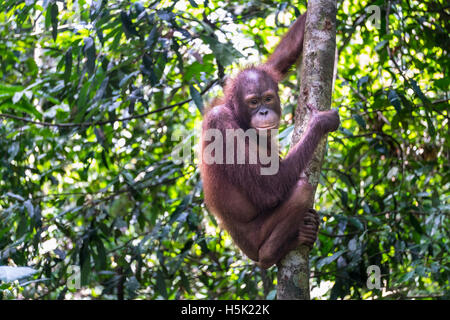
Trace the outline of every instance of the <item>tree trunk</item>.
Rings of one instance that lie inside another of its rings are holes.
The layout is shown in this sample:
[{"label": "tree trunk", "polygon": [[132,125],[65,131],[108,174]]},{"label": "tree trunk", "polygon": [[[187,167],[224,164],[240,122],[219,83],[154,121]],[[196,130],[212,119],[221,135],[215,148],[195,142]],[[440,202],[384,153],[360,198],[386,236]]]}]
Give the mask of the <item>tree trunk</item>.
[{"label": "tree trunk", "polygon": [[[322,110],[330,109],[331,102],[336,43],[336,0],[309,0],[308,2],[302,62],[300,70],[300,91],[298,105],[295,116],[295,125],[291,145],[296,145],[307,126],[310,116],[305,107],[307,102]],[[277,299],[310,300],[309,279],[309,248],[301,245],[299,248],[289,253],[280,263],[278,267]],[[305,172],[315,192],[318,184],[326,143],[326,137],[320,143],[314,154],[313,158]],[[314,207],[314,193],[310,201],[312,207]]]}]

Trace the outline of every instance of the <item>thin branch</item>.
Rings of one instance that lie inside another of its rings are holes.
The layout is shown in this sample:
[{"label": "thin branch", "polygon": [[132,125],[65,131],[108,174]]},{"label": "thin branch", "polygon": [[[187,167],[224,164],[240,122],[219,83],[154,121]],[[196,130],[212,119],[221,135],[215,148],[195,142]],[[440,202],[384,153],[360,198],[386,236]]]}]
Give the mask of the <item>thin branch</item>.
[{"label": "thin branch", "polygon": [[[7,118],[21,121],[47,127],[58,127],[62,128],[75,127],[86,127],[99,125],[103,125],[113,123],[117,121],[120,122],[127,121],[135,119],[143,118],[151,114],[174,108],[183,105],[192,101],[192,98],[190,98],[177,103],[159,108],[145,113],[127,117],[118,119],[110,120],[105,120],[88,122],[74,123],[53,123],[41,121],[37,121],[21,117],[15,115],[7,114],[0,113],[0,118]],[[202,95],[204,94],[219,81],[215,79],[206,86],[200,93]]]}]

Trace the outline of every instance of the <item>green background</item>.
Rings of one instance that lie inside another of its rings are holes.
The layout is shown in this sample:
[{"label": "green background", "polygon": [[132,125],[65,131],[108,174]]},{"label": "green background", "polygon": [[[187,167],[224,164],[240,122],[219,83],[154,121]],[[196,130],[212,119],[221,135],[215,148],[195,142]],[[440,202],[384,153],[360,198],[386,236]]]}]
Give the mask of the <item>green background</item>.
[{"label": "green background", "polygon": [[[203,110],[221,91],[225,78],[240,67],[266,59],[295,17],[306,10],[304,1],[114,1],[106,0],[32,1],[0,0],[0,265],[14,267],[11,278],[0,277],[0,299],[81,299],[274,299],[277,267],[263,271],[236,249],[231,240],[204,207],[195,151]],[[339,108],[341,128],[328,137],[328,147],[315,205],[322,219],[319,239],[311,253],[312,298],[326,299],[393,299],[450,297],[449,218],[449,51],[449,7],[447,1],[337,1],[337,41],[338,61],[332,108]],[[298,92],[294,71],[280,86],[283,108],[281,142],[284,147],[289,144]],[[173,137],[182,134],[192,160],[174,164],[172,152],[180,142]],[[372,264],[381,268],[382,290],[367,289],[367,269]],[[35,274],[15,281],[21,267],[33,267]],[[79,289],[66,284],[72,275],[80,279]]]}]

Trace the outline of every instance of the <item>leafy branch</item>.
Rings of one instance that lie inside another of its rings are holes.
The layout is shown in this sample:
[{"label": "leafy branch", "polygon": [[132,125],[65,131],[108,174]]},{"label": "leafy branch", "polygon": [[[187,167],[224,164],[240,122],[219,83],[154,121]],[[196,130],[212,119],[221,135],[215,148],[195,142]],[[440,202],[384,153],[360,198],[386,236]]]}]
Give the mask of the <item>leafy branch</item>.
[{"label": "leafy branch", "polygon": [[[174,108],[185,104],[194,100],[190,98],[180,102],[159,108],[145,113],[127,117],[116,119],[108,120],[104,120],[85,122],[76,123],[72,122],[66,123],[53,123],[41,121],[37,121],[30,119],[10,114],[0,113],[0,118],[7,118],[34,124],[46,127],[57,127],[61,128],[76,127],[86,127],[100,125],[110,124],[110,123],[127,121],[135,119],[143,118],[149,115]],[[219,79],[215,79],[208,84],[200,93],[200,95],[203,95],[217,83]]]}]

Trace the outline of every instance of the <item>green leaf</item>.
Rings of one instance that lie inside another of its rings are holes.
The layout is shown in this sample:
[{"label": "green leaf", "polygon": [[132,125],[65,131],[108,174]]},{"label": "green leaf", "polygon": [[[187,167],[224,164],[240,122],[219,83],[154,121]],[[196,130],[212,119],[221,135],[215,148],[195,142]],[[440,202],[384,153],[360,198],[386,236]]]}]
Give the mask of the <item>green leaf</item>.
[{"label": "green leaf", "polygon": [[407,282],[408,281],[413,277],[415,273],[414,271],[414,270],[407,273],[402,275],[398,281],[401,283]]},{"label": "green leaf", "polygon": [[48,29],[49,29],[52,23],[52,5],[51,5],[46,8],[45,19],[45,28]]},{"label": "green leaf", "polygon": [[72,70],[73,59],[72,54],[72,47],[70,47],[67,51],[65,55],[65,65],[64,80],[66,84],[69,83]]},{"label": "green leaf", "polygon": [[103,243],[101,239],[99,237],[96,242],[95,240],[95,244],[97,251],[97,256],[95,260],[97,270],[105,270],[106,268],[106,251]]},{"label": "green leaf", "polygon": [[341,250],[337,252],[330,256],[320,259],[316,265],[316,267],[318,270],[322,268],[324,266],[330,264],[334,261],[338,259],[341,255],[345,253],[345,250]]},{"label": "green leaf", "polygon": [[152,50],[154,49],[153,47],[155,43],[158,39],[159,35],[157,26],[155,24],[151,30],[148,37],[147,38],[145,44],[145,48],[148,49]]},{"label": "green leaf", "polygon": [[301,13],[297,7],[295,5],[289,4],[290,7],[293,8],[295,15],[296,18],[300,16],[301,14]]},{"label": "green leaf", "polygon": [[20,201],[24,201],[25,200],[22,196],[15,194],[11,192],[7,192],[6,194],[7,196]]},{"label": "green leaf", "polygon": [[102,161],[106,168],[109,169],[108,159],[106,153],[104,149],[103,149],[101,153],[101,155]]},{"label": "green leaf", "polygon": [[392,89],[393,90],[389,90],[388,94],[388,98],[391,104],[393,105],[397,112],[400,112],[401,110],[401,100],[396,91]]},{"label": "green leaf", "polygon": [[92,101],[92,103],[96,102],[96,101],[100,100],[104,97],[107,87],[108,89],[109,77],[105,77],[102,82],[95,95]]},{"label": "green leaf", "polygon": [[85,37],[84,40],[84,46],[83,51],[87,59],[87,64],[86,64],[89,75],[92,75],[95,69],[96,53],[95,45],[94,40],[90,37]]},{"label": "green leaf", "polygon": [[190,87],[190,93],[193,100],[201,114],[203,114],[204,106],[202,98],[199,92],[192,84],[188,87]]},{"label": "green leaf", "polygon": [[128,85],[130,80],[138,75],[138,70],[127,75],[121,79],[119,83],[119,87],[123,88],[126,85]]},{"label": "green leaf", "polygon": [[275,300],[277,291],[275,289],[273,290],[272,290],[267,294],[266,299],[269,300]]},{"label": "green leaf", "polygon": [[13,104],[17,104],[22,98],[24,91],[19,91],[21,92],[17,92],[13,95],[12,100]]},{"label": "green leaf", "polygon": [[125,284],[126,292],[130,299],[132,299],[137,296],[136,292],[140,287],[140,285],[136,277],[133,276],[129,278]]},{"label": "green leaf", "polygon": [[33,217],[34,215],[34,208],[30,200],[29,199],[24,202],[24,205],[27,210],[30,217]]},{"label": "green leaf", "polygon": [[154,65],[152,60],[150,56],[144,53],[142,63],[140,67],[141,72],[148,77],[149,80],[151,85],[154,86],[158,84],[159,80],[156,75],[154,71]]},{"label": "green leaf", "polygon": [[450,81],[450,77],[445,77],[443,78],[434,80],[434,84],[439,88],[444,91],[449,91]]},{"label": "green leaf", "polygon": [[383,40],[377,44],[374,49],[375,51],[379,51],[384,48],[387,43],[390,41],[387,40]]},{"label": "green leaf", "polygon": [[[20,143],[11,143],[9,147],[8,148],[8,156],[9,154],[8,160],[9,162],[13,160],[17,155],[20,149]],[[23,199],[22,200],[23,202]]]},{"label": "green leaf", "polygon": [[358,218],[353,217],[349,217],[348,219],[350,223],[351,223],[360,230],[364,230],[364,226]]},{"label": "green leaf", "polygon": [[136,12],[139,15],[144,12],[145,12],[145,8],[144,7],[140,2],[136,2],[134,6],[135,6]]},{"label": "green leaf", "polygon": [[58,7],[56,3],[53,3],[50,8],[51,12],[50,14],[51,16],[52,32],[52,36],[55,42],[57,37],[58,31]]},{"label": "green leaf", "polygon": [[3,94],[8,94],[9,97],[11,97],[15,94],[13,93],[24,90],[24,88],[25,87],[12,85],[0,84],[0,98],[4,97],[3,96]]},{"label": "green leaf", "polygon": [[4,266],[0,266],[0,280],[4,282],[12,282],[32,275],[37,272],[35,269],[28,267],[18,267]]},{"label": "green leaf", "polygon": [[390,180],[394,177],[397,177],[399,170],[399,168],[394,166],[395,167],[393,167],[388,171],[387,176],[386,176],[388,180]]},{"label": "green leaf", "polygon": [[341,195],[341,201],[344,207],[347,207],[348,203],[348,193],[342,189],[339,188],[337,189]]},{"label": "green leaf", "polygon": [[183,213],[190,204],[192,201],[192,196],[190,195],[188,195],[184,197],[182,201],[177,207],[171,215],[170,217],[169,224],[171,224],[175,222],[180,215],[182,213]]},{"label": "green leaf", "polygon": [[76,122],[80,122],[83,118],[86,110],[88,106],[87,101],[88,103],[89,96],[88,89],[89,91],[90,82],[86,81],[83,85],[81,89],[78,94],[77,109],[78,112],[75,117],[74,121]]},{"label": "green leaf", "polygon": [[348,244],[348,249],[352,252],[356,250],[357,248],[357,242],[356,238],[354,238],[350,240]]},{"label": "green leaf", "polygon": [[382,225],[382,223],[380,219],[379,218],[368,215],[365,215],[364,218],[366,220],[374,223],[378,225]]},{"label": "green leaf", "polygon": [[165,10],[158,10],[157,13],[159,17],[160,18],[165,21],[170,22],[175,18],[175,14],[174,13],[164,9]]},{"label": "green leaf", "polygon": [[124,178],[125,178],[126,182],[130,185],[134,185],[135,183],[134,179],[130,172],[126,170],[123,170],[121,173]]},{"label": "green leaf", "polygon": [[362,77],[358,80],[357,85],[359,91],[360,89],[360,87],[366,83],[368,82],[369,78],[368,76],[363,76],[365,77]]},{"label": "green leaf", "polygon": [[156,276],[156,287],[160,294],[166,299],[168,298],[167,290],[165,281],[163,273],[159,270],[158,269]]},{"label": "green leaf", "polygon": [[236,59],[242,57],[242,54],[238,51],[230,44],[226,44],[219,42],[216,38],[209,36],[202,36],[203,41],[209,45],[219,63],[225,67],[231,64]]},{"label": "green leaf", "polygon": [[411,213],[409,213],[409,219],[412,225],[416,231],[420,234],[424,234],[424,231],[418,219]]},{"label": "green leaf", "polygon": [[122,23],[123,29],[127,38],[131,38],[133,34],[134,35],[138,35],[138,33],[131,20],[127,12],[123,11],[122,10],[120,16]]},{"label": "green leaf", "polygon": [[427,128],[430,135],[430,136],[434,138],[436,134],[436,131],[431,118],[430,117],[428,110],[425,110],[425,117],[427,124]]},{"label": "green leaf", "polygon": [[292,135],[294,130],[294,126],[293,124],[288,126],[279,134],[279,142],[281,147],[283,147],[288,146],[291,140]]},{"label": "green leaf", "polygon": [[409,81],[411,85],[413,90],[424,104],[428,106],[429,105],[429,101],[427,97],[424,94],[420,88],[417,83],[414,79],[410,79]]},{"label": "green leaf", "polygon": [[164,71],[167,61],[167,51],[162,52],[164,53],[158,55],[158,58],[155,65],[154,72],[156,76],[158,81],[160,80],[164,73]]},{"label": "green leaf", "polygon": [[360,126],[361,128],[365,129],[366,127],[366,123],[363,117],[358,114],[355,114],[352,116],[355,120]]},{"label": "green leaf", "polygon": [[164,91],[157,91],[156,93],[155,91],[154,97],[154,101],[155,105],[159,106],[163,105],[164,97]]},{"label": "green leaf", "polygon": [[202,62],[196,61],[190,65],[184,67],[183,79],[187,82],[191,82],[192,78],[198,81],[202,81],[202,73],[213,73],[215,69],[214,64],[214,56],[213,54],[210,54],[202,56]]},{"label": "green leaf", "polygon": [[89,279],[89,275],[91,270],[90,261],[89,243],[87,239],[85,239],[82,244],[82,246],[80,250],[79,257],[81,272],[81,285],[85,285],[88,283]]},{"label": "green leaf", "polygon": [[191,287],[189,281],[189,280],[185,274],[181,269],[180,272],[181,284],[185,290],[189,293],[191,293]]},{"label": "green leaf", "polygon": [[195,8],[199,8],[198,7],[197,3],[193,0],[189,0],[190,4]]},{"label": "green leaf", "polygon": [[409,81],[413,90],[422,102],[424,103],[425,107],[425,117],[427,124],[428,131],[430,135],[430,136],[434,138],[436,134],[436,131],[432,121],[429,113],[430,103],[429,99],[427,98],[420,88],[417,83],[414,79],[410,79]]},{"label": "green leaf", "polygon": [[26,102],[22,100],[19,104],[14,104],[10,102],[7,102],[0,104],[0,110],[11,109],[27,113],[36,117],[37,119],[42,120],[42,114],[32,105],[28,102]]},{"label": "green leaf", "polygon": [[28,219],[25,217],[23,217],[19,220],[15,236],[18,238],[20,238],[28,232],[29,232]]}]

